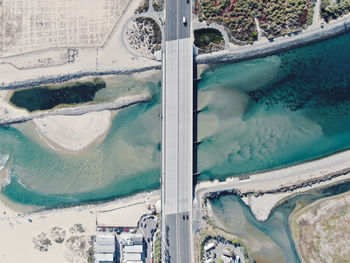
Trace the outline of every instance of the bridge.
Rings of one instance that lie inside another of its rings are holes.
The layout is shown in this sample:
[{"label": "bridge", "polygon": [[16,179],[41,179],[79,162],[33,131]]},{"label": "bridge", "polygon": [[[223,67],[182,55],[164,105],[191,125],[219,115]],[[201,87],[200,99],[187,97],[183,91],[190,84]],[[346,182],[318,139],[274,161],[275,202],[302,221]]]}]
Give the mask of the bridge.
[{"label": "bridge", "polygon": [[162,178],[162,202],[161,221],[162,241],[162,262],[181,263],[193,263],[192,221],[193,167],[193,50],[191,33],[192,21],[192,0],[167,0],[165,4],[165,38],[163,42],[162,70]]}]

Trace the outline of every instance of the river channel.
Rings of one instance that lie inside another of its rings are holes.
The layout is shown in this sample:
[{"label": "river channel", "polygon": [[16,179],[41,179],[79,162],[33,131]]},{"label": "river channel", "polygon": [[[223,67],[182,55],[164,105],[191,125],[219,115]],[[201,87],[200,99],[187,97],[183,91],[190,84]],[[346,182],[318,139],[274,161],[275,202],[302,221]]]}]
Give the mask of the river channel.
[{"label": "river channel", "polygon": [[[286,166],[317,158],[350,148],[350,33],[335,38],[264,58],[231,64],[211,65],[202,72],[198,95],[198,104],[201,111],[198,118],[198,138],[201,142],[198,149],[198,169],[201,174],[199,180],[217,179],[222,180],[228,177]],[[0,156],[10,156],[4,168],[9,171],[10,183],[2,186],[2,195],[11,200],[22,204],[46,207],[54,207],[110,199],[158,188],[160,184],[160,136],[161,132],[160,107],[161,75],[158,71],[154,76],[143,79],[131,76],[103,78],[106,83],[106,88],[97,91],[94,97],[95,102],[107,101],[125,95],[146,91],[152,94],[153,98],[151,102],[134,106],[120,111],[113,120],[109,134],[101,144],[93,146],[80,154],[70,154],[58,152],[47,145],[39,138],[29,132],[26,125],[5,127],[0,127]]]}]

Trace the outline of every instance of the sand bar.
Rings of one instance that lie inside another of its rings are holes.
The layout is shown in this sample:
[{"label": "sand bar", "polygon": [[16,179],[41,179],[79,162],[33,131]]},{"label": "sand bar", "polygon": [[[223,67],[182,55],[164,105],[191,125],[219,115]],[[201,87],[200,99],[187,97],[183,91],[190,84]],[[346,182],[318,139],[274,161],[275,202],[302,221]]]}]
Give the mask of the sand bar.
[{"label": "sand bar", "polygon": [[45,138],[53,142],[66,150],[75,151],[80,151],[88,146],[98,138],[107,134],[110,126],[111,115],[110,111],[102,111],[100,112],[93,112],[77,116],[50,116],[34,119],[37,130]]},{"label": "sand bar", "polygon": [[[333,179],[325,182],[318,182],[309,186],[308,184],[293,191],[305,191],[314,188],[350,179],[350,175],[349,171],[350,165],[350,150],[346,150],[323,158],[280,169],[250,175],[243,177],[229,177],[223,183],[217,180],[200,182],[196,187],[196,197],[194,201],[195,220],[199,221],[202,196],[207,193],[216,193],[238,191],[241,193],[254,193],[274,191],[277,189],[287,188],[296,185],[302,185],[312,179],[324,177],[331,175],[337,175]],[[273,194],[260,197],[256,199],[251,198],[250,200],[246,199],[246,203],[251,205],[253,208],[252,210],[258,220],[265,220],[268,216],[272,208],[281,200],[292,194],[292,192],[285,192],[277,195]]]}]

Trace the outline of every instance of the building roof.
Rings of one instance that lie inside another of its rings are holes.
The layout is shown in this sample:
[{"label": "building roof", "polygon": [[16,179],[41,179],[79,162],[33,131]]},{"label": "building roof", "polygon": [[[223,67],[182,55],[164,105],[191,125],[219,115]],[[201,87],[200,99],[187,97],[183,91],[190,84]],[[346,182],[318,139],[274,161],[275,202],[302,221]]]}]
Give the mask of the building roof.
[{"label": "building roof", "polygon": [[124,260],[129,261],[134,261],[139,260],[137,261],[141,260],[141,254],[139,253],[124,253]]},{"label": "building roof", "polygon": [[96,254],[94,255],[95,259],[95,263],[111,263],[109,262],[113,263],[114,262],[114,258],[113,254]]},{"label": "building roof", "polygon": [[215,247],[215,244],[212,242],[204,246],[204,250],[207,251]]},{"label": "building roof", "polygon": [[143,241],[143,235],[141,234],[125,234],[121,235],[121,243],[124,245],[142,245]]},{"label": "building roof", "polygon": [[134,245],[130,246],[125,246],[124,249],[124,253],[142,253],[143,251],[143,246],[141,245]]},{"label": "building roof", "polygon": [[141,234],[135,234],[132,236],[132,240],[134,244],[142,244],[143,240],[143,235]]},{"label": "building roof", "polygon": [[96,244],[107,245],[115,245],[116,239],[114,235],[97,235],[96,238],[95,242]]},{"label": "building roof", "polygon": [[115,251],[115,245],[103,245],[95,243],[94,245],[94,249],[95,253],[112,253],[112,255]]},{"label": "building roof", "polygon": [[233,260],[232,257],[229,257],[225,255],[221,255],[221,259],[225,262],[223,263],[232,263]]}]

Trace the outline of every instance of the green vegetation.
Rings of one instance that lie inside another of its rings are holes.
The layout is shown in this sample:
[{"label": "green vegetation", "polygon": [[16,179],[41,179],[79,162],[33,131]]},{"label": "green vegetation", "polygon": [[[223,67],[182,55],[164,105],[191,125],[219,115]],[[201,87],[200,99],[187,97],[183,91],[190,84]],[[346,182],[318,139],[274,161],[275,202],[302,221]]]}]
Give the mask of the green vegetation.
[{"label": "green vegetation", "polygon": [[163,11],[164,7],[164,0],[153,0],[152,3],[153,7],[155,11]]},{"label": "green vegetation", "polygon": [[258,20],[261,28],[269,38],[272,38],[297,31],[312,21],[312,9],[313,5],[310,0],[289,0],[287,1],[281,0],[223,0],[219,1],[205,0],[197,0],[196,7],[196,11],[200,21],[205,21],[209,23],[215,23],[224,25],[227,30],[230,37],[230,41],[239,44],[246,44],[251,43],[257,39],[257,28],[254,20],[255,16]]},{"label": "green vegetation", "polygon": [[221,32],[215,29],[209,28],[204,28],[206,29],[202,29],[196,30],[194,32],[194,39],[195,37],[194,43],[199,49],[199,53],[205,53],[220,50],[222,50],[224,46],[224,41]]},{"label": "green vegetation", "polygon": [[160,232],[157,232],[155,237],[154,252],[154,263],[160,263],[161,261],[161,245]]},{"label": "green vegetation", "polygon": [[92,81],[80,82],[69,83],[64,85],[57,86],[45,86],[19,90],[14,92],[10,98],[10,102],[16,106],[27,109],[30,112],[38,110],[45,110],[54,108],[58,105],[65,104],[75,104],[89,102],[93,100],[97,91],[101,89],[105,88],[105,83],[102,79],[96,78]]},{"label": "green vegetation", "polygon": [[323,19],[327,22],[333,19],[335,19],[349,13],[350,11],[350,1],[348,0],[321,0],[321,15]]},{"label": "green vegetation", "polygon": [[76,224],[72,227],[75,228],[76,232],[83,233],[85,232],[85,230],[81,223],[77,223],[79,224]]},{"label": "green vegetation", "polygon": [[147,12],[149,8],[149,2],[148,0],[144,0],[140,6],[135,10],[135,13],[138,14],[145,12]]},{"label": "green vegetation", "polygon": [[200,260],[201,262],[204,258],[204,247],[207,241],[213,238],[212,237],[210,234],[206,233],[202,236],[202,237],[200,241]]},{"label": "green vegetation", "polygon": [[87,252],[88,252],[88,257],[87,262],[89,263],[93,263],[94,261],[94,256],[93,243],[93,239],[94,237],[92,236],[90,241],[89,242],[90,247],[89,248]]},{"label": "green vegetation", "polygon": [[218,263],[224,263],[224,260],[220,258],[218,259]]},{"label": "green vegetation", "polygon": [[240,241],[236,240],[232,240],[232,243],[235,247],[240,246],[241,246],[241,245]]},{"label": "green vegetation", "polygon": [[[145,28],[151,28],[153,35],[152,33],[152,37],[150,37],[151,44],[153,44],[151,51],[154,55],[154,52],[161,49],[161,39],[162,35],[161,30],[158,24],[154,19],[146,17],[138,17],[140,18],[136,18],[136,20],[137,24]],[[147,31],[145,32],[150,35],[151,32]]]}]

